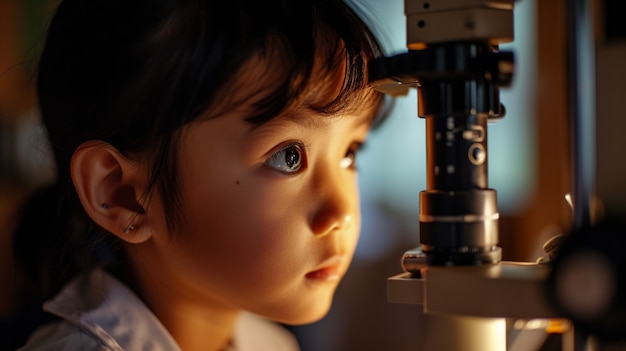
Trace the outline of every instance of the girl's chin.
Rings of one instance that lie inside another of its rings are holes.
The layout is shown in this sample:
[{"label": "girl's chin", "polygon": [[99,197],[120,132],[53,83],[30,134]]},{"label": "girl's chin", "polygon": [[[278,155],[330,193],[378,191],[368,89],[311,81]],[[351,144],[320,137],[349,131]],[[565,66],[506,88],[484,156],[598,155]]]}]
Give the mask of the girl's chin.
[{"label": "girl's chin", "polygon": [[308,307],[306,311],[299,311],[299,313],[289,313],[289,315],[285,315],[270,317],[270,319],[283,324],[290,325],[294,326],[305,325],[317,322],[324,318],[330,310],[330,303],[323,303],[319,302],[315,304],[318,306],[306,306]]}]

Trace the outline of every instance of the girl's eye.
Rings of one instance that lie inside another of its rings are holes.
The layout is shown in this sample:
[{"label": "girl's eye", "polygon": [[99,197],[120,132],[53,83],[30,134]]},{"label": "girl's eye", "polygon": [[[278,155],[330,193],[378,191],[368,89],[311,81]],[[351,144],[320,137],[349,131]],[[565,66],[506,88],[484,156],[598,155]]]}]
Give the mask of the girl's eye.
[{"label": "girl's eye", "polygon": [[362,143],[356,143],[358,144],[353,144],[349,149],[343,159],[342,159],[340,164],[342,168],[347,169],[356,169],[356,158],[358,150],[362,147]]},{"label": "girl's eye", "polygon": [[266,160],[265,164],[283,173],[289,174],[296,173],[300,170],[303,164],[304,158],[303,146],[298,144],[290,144],[275,153]]}]

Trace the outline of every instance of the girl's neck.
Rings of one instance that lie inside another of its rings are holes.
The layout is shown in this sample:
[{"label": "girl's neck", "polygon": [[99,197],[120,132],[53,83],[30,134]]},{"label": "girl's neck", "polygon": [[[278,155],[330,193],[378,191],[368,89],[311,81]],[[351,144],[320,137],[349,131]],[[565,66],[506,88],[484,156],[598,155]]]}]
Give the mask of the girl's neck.
[{"label": "girl's neck", "polygon": [[219,351],[228,350],[232,343],[234,331],[240,310],[215,303],[207,303],[206,299],[200,301],[201,297],[193,296],[187,292],[172,286],[167,286],[168,282],[155,275],[155,272],[162,272],[156,267],[144,267],[136,262],[129,264],[125,281],[140,297],[168,331],[182,350],[189,351],[201,350],[206,351]]},{"label": "girl's neck", "polygon": [[158,306],[152,307],[153,311],[166,328],[170,333],[182,350],[188,351],[201,350],[209,350],[220,351],[227,350],[233,339],[233,335],[238,315],[238,312],[221,313],[201,312],[192,306],[170,305],[172,306]]}]

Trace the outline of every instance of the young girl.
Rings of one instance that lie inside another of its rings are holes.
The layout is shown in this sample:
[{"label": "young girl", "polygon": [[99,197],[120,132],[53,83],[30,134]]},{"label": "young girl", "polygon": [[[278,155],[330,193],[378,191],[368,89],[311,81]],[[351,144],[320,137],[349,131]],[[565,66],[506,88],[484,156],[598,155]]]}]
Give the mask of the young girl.
[{"label": "young girl", "polygon": [[54,153],[59,181],[34,197],[24,209],[24,218],[15,239],[16,253],[25,276],[22,310],[42,305],[48,320],[30,336],[23,350],[296,350],[294,338],[275,322],[294,325],[315,322],[327,314],[336,288],[347,269],[356,246],[360,225],[355,156],[377,114],[383,98],[366,86],[367,62],[382,53],[374,37],[361,20],[340,0],[63,0],[53,17],[39,67],[38,88],[41,111]]}]

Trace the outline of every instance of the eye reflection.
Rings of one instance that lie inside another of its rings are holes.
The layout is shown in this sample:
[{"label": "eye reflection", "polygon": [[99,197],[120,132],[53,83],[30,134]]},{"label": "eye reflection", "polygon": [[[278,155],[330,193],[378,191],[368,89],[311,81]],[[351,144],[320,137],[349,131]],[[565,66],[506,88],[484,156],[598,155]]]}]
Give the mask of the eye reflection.
[{"label": "eye reflection", "polygon": [[301,145],[297,144],[290,144],[275,153],[266,160],[265,164],[283,173],[289,174],[298,172],[301,168],[303,163],[303,149]]},{"label": "eye reflection", "polygon": [[340,164],[342,168],[349,169],[355,168],[356,164],[355,165],[356,159],[356,153],[352,151],[347,153],[345,157],[342,159]]},{"label": "eye reflection", "polygon": [[356,169],[357,165],[356,164],[356,159],[358,151],[363,147],[363,143],[358,142],[352,145],[346,153],[344,157],[340,162],[340,166],[345,169]]}]

